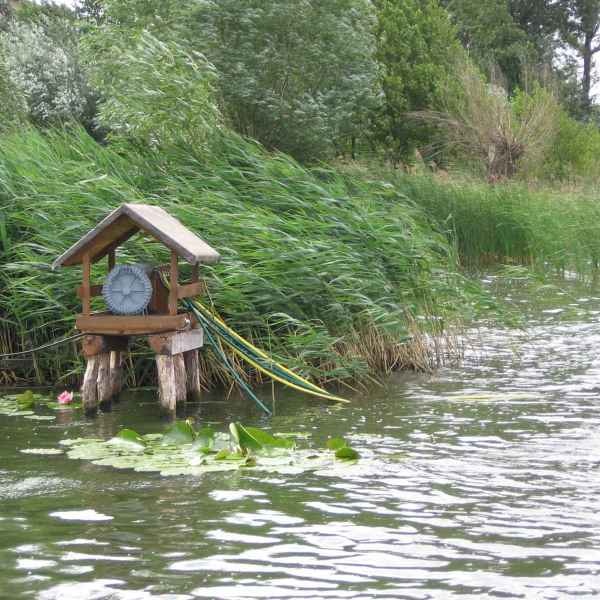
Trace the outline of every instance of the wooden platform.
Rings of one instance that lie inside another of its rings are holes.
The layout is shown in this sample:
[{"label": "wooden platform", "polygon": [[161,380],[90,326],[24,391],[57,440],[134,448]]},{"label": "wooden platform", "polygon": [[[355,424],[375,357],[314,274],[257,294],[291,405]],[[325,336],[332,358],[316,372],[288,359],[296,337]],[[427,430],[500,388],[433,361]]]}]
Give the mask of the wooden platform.
[{"label": "wooden platform", "polygon": [[188,312],[175,315],[149,315],[121,316],[102,313],[87,315],[79,314],[76,319],[76,328],[85,333],[101,335],[136,336],[188,330],[192,328],[195,320]]}]

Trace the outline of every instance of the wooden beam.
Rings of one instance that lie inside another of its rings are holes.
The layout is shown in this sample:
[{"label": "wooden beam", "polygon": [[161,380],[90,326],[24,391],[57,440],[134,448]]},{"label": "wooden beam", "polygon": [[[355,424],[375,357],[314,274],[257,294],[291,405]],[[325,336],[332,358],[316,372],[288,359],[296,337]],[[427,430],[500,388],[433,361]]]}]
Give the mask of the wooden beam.
[{"label": "wooden beam", "polygon": [[171,251],[170,274],[170,282],[169,305],[169,315],[177,315],[178,285],[179,272],[178,263],[178,256],[175,251]]},{"label": "wooden beam", "polygon": [[113,315],[103,313],[88,315],[79,315],[76,319],[76,328],[81,331],[90,334],[122,336],[145,335],[186,330],[192,328],[193,318],[188,313],[182,313],[174,316],[168,315]]},{"label": "wooden beam", "polygon": [[[102,290],[103,286],[100,284],[95,285],[91,285],[89,289],[89,294],[90,298],[100,296],[102,295]],[[76,292],[79,298],[83,300],[83,285],[81,285],[76,288]]]},{"label": "wooden beam", "polygon": [[151,273],[152,290],[153,290],[150,302],[148,306],[148,310],[150,314],[168,314],[169,310],[169,290],[164,284],[160,273],[155,269]]},{"label": "wooden beam", "polygon": [[191,283],[177,286],[177,295],[178,299],[193,297],[203,294],[206,290],[205,283],[200,281]]},{"label": "wooden beam", "polygon": [[83,269],[82,292],[81,298],[82,300],[82,311],[84,315],[90,315],[91,310],[90,297],[90,255],[86,252],[83,256],[83,263],[82,261]]},{"label": "wooden beam", "polygon": [[115,351],[126,351],[128,344],[128,338],[120,336],[86,335],[82,340],[82,354],[87,358],[100,354]]},{"label": "wooden beam", "polygon": [[115,248],[111,248],[108,253],[108,270],[109,272],[113,270],[115,266],[116,260],[116,253]]},{"label": "wooden beam", "polygon": [[203,330],[200,328],[182,332],[168,333],[157,335],[148,336],[148,342],[150,346],[157,354],[174,355],[180,354],[192,350],[197,349],[203,346]]},{"label": "wooden beam", "polygon": [[195,263],[192,267],[192,275],[191,279],[192,283],[195,283],[199,281],[199,265]]}]

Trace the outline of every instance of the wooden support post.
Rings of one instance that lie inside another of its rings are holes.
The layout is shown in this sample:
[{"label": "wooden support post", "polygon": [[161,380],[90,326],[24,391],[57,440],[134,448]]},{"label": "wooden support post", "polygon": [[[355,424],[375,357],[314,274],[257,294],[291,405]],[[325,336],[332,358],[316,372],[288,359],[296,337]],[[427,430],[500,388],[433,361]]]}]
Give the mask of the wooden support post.
[{"label": "wooden support post", "polygon": [[191,283],[195,283],[199,281],[199,265],[195,263],[192,267],[192,272]]},{"label": "wooden support post", "polygon": [[82,262],[83,271],[82,288],[82,313],[85,315],[90,315],[91,311],[90,296],[90,275],[91,267],[90,256],[87,252],[83,255]]},{"label": "wooden support post", "polygon": [[96,356],[98,366],[97,369],[97,387],[98,401],[101,407],[105,406],[110,403],[112,396],[112,390],[110,378],[110,353],[105,352]]},{"label": "wooden support post", "polygon": [[159,400],[162,408],[165,412],[172,413],[175,411],[177,396],[175,378],[175,372],[173,360],[173,356],[156,354],[156,359],[159,389]]},{"label": "wooden support post", "polygon": [[197,348],[186,352],[183,354],[185,362],[186,372],[186,385],[188,398],[195,400],[199,400],[201,396],[200,372],[199,354]]},{"label": "wooden support post", "polygon": [[115,399],[119,395],[122,389],[122,381],[123,377],[122,372],[123,356],[121,352],[117,351],[110,351],[110,380],[111,394]]},{"label": "wooden support post", "polygon": [[171,251],[170,274],[169,308],[169,315],[177,315],[178,287],[178,256],[175,251]]},{"label": "wooden support post", "polygon": [[107,256],[108,256],[108,271],[110,272],[115,267],[116,257],[115,249],[111,249],[113,250],[110,250]]},{"label": "wooden support post", "polygon": [[174,372],[176,392],[176,402],[177,404],[185,402],[187,397],[186,370],[184,358],[183,354],[180,353],[173,356]]},{"label": "wooden support post", "polygon": [[83,407],[86,414],[92,414],[96,412],[98,404],[97,379],[98,369],[98,356],[93,356],[88,358],[81,390]]}]

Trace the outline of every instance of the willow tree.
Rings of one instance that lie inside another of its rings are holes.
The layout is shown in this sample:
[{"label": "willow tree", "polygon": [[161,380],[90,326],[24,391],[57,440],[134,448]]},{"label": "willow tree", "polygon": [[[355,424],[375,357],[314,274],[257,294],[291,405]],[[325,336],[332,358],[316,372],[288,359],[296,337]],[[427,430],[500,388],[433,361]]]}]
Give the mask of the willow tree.
[{"label": "willow tree", "polygon": [[278,0],[222,0],[200,4],[193,17],[194,42],[217,68],[225,112],[233,128],[243,135],[257,139],[269,148],[285,151],[304,161],[311,161],[329,156],[347,145],[364,131],[369,112],[377,99],[377,65],[375,61],[374,16],[371,3],[367,0],[301,0],[294,2],[282,2]]}]

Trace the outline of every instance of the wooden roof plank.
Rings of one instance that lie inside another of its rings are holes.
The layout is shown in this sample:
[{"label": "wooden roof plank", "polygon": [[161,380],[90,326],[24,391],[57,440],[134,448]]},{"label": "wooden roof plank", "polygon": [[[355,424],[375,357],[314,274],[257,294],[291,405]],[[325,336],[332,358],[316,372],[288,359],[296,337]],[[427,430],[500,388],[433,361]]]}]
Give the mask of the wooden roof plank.
[{"label": "wooden roof plank", "polygon": [[139,231],[148,233],[191,264],[213,264],[219,261],[220,255],[193,232],[159,206],[127,203],[114,210],[95,227],[54,261],[52,268],[80,264],[84,253],[89,252],[91,260],[95,262]]}]

